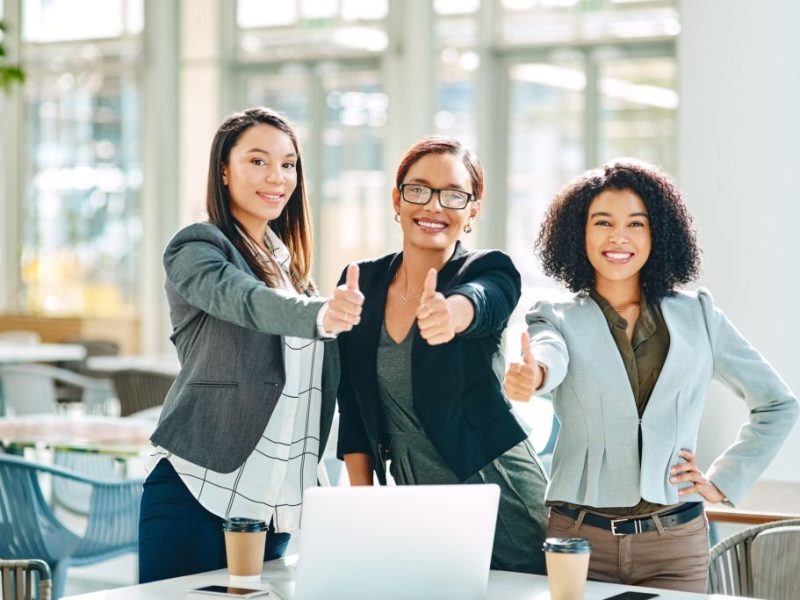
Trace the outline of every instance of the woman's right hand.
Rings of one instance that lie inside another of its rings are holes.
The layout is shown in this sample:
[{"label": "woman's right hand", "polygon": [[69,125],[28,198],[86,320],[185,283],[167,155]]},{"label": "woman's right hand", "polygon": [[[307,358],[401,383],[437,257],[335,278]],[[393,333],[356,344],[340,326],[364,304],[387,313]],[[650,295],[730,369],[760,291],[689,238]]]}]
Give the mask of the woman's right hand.
[{"label": "woman's right hand", "polygon": [[356,264],[352,263],[348,265],[345,284],[338,286],[328,302],[328,309],[323,320],[323,325],[326,331],[331,334],[337,334],[345,331],[349,331],[360,322],[360,318],[364,297],[358,288],[359,268]]},{"label": "woman's right hand", "polygon": [[522,362],[511,363],[505,375],[503,384],[507,397],[514,400],[527,402],[543,384],[545,375],[545,370],[542,365],[535,361],[531,349],[530,337],[527,332],[523,332],[521,337],[522,349]]}]

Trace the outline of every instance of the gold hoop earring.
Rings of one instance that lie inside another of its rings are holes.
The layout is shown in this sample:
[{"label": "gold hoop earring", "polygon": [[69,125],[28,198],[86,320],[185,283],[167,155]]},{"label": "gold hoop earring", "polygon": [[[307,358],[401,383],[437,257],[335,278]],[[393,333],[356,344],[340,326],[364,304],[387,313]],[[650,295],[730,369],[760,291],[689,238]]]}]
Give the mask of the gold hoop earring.
[{"label": "gold hoop earring", "polygon": [[472,229],[470,221],[468,221],[465,225],[463,229],[464,233],[468,234],[471,233]]}]

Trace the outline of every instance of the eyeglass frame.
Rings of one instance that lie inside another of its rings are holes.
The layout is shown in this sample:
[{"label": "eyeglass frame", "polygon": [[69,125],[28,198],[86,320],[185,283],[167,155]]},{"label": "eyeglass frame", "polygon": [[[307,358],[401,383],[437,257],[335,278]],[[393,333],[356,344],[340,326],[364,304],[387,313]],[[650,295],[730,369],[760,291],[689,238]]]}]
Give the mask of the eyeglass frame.
[{"label": "eyeglass frame", "polygon": [[[406,202],[419,206],[424,206],[431,202],[436,193],[437,201],[442,208],[454,210],[462,210],[466,209],[470,202],[476,201],[475,194],[466,192],[463,190],[452,189],[446,188],[438,189],[419,183],[403,183],[398,186],[401,199]],[[404,189],[408,186],[416,186],[428,189],[430,192],[429,198],[424,202],[416,202],[408,200],[405,196]],[[445,206],[441,200],[441,192],[446,191],[455,192],[467,195],[467,199],[463,206],[457,207]]]}]

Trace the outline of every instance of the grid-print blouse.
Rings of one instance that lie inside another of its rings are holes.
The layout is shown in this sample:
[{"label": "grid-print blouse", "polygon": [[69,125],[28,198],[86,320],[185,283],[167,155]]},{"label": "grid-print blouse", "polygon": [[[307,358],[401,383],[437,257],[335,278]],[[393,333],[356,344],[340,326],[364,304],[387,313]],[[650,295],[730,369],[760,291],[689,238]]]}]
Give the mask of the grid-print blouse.
[{"label": "grid-print blouse", "polygon": [[[194,464],[158,447],[150,464],[153,468],[160,458],[167,458],[195,498],[210,512],[224,518],[238,516],[273,521],[277,532],[290,532],[298,530],[304,489],[316,486],[320,437],[321,383],[324,344],[315,340],[283,336],[286,381],[280,398],[257,446],[243,464],[232,473],[220,473]],[[268,228],[266,242],[281,270],[284,290],[295,291],[289,279],[290,254],[282,241]]]}]

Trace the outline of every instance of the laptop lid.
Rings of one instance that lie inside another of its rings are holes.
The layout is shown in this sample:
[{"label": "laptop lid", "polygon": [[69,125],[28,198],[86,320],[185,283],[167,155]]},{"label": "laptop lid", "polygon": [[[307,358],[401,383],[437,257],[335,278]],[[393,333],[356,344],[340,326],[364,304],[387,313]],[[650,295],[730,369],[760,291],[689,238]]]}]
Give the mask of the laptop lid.
[{"label": "laptop lid", "polygon": [[296,579],[295,600],[367,600],[403,600],[449,598],[464,600],[485,598],[500,492],[495,484],[464,485],[353,487],[320,487],[307,490],[304,497]]}]

